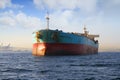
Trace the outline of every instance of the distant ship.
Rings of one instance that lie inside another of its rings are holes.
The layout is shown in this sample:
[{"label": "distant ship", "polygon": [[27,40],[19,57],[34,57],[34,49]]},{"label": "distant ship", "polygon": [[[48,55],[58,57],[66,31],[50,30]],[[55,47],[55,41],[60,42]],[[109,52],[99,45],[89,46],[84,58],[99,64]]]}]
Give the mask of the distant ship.
[{"label": "distant ship", "polygon": [[99,35],[93,35],[89,34],[87,30],[86,31],[86,27],[84,27],[84,33],[69,33],[58,30],[53,30],[49,29],[49,16],[46,17],[47,21],[47,29],[37,30],[39,31],[33,32],[33,45],[32,54],[36,56],[54,55],[77,55],[90,54],[94,54],[98,53],[98,47],[99,45],[98,40],[95,40],[95,37],[99,37]]},{"label": "distant ship", "polygon": [[4,46],[3,43],[1,43],[0,48],[0,53],[11,52],[12,51],[12,47],[10,46],[10,42],[8,45]]},{"label": "distant ship", "polygon": [[12,47],[10,43],[7,45],[3,45],[3,43],[1,43],[0,46],[0,53],[30,53],[31,51],[29,49],[23,48]]}]

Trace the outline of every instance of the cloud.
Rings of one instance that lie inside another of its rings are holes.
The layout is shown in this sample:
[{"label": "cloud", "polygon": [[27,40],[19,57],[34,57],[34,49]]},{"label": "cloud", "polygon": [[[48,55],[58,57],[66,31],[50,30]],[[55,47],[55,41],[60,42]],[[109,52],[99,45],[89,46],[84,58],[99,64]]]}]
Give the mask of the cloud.
[{"label": "cloud", "polygon": [[10,1],[12,0],[0,0],[0,9],[4,9],[8,7],[13,8],[23,8],[23,5],[14,4]]},{"label": "cloud", "polygon": [[[98,5],[97,7],[98,0],[58,0],[60,1],[56,0],[33,0],[34,3],[36,7],[40,9],[41,10],[46,10],[50,11],[50,26],[52,26],[51,28],[57,29],[55,28],[61,29],[67,31],[76,31],[80,32],[81,28],[82,29],[84,24],[87,24],[87,22],[91,23],[89,22],[95,23],[93,22],[97,19],[95,18],[99,19],[98,16],[102,16],[100,14],[101,11],[97,11]],[[69,30],[68,28],[69,26]],[[82,25],[82,28],[81,27]]]},{"label": "cloud", "polygon": [[[99,8],[100,9],[104,12],[106,12],[104,13],[108,15],[109,14],[113,14],[115,11],[115,13],[119,11],[120,13],[120,8],[119,10],[120,4],[120,0],[100,0],[98,3],[100,4],[97,4]],[[107,14],[107,12],[108,12],[108,13]],[[119,13],[118,12],[118,14],[119,14]]]},{"label": "cloud", "polygon": [[0,24],[3,26],[15,26],[16,22],[15,24],[15,20],[10,17],[2,17],[0,20]]},{"label": "cloud", "polygon": [[26,27],[34,27],[42,25],[39,23],[41,22],[40,19],[39,19],[35,17],[28,16],[21,12],[15,16],[15,19],[17,23],[21,26]]},{"label": "cloud", "polygon": [[[83,29],[83,25],[85,25],[85,24],[89,26],[91,26],[90,22],[95,24],[95,22],[98,23],[99,19],[103,15],[99,15],[101,14],[101,11],[97,11],[98,8],[97,3],[98,5],[98,0],[58,0],[60,1],[56,0],[33,0],[34,3],[36,7],[40,9],[41,10],[46,10],[46,8],[49,12],[50,10],[50,28],[57,29],[55,28],[60,29],[61,29],[65,31],[75,31],[79,32]],[[69,30],[68,28],[69,26]],[[95,21],[96,20],[98,21]]]},{"label": "cloud", "polygon": [[13,14],[15,13],[11,10],[9,11],[5,11],[7,12],[0,13],[0,18],[1,16],[0,21],[0,26],[5,27],[5,28],[8,27],[17,27],[30,28],[34,28],[32,27],[36,28],[41,26],[42,25],[42,21],[38,18],[36,17],[28,16],[24,13],[22,12],[17,13],[19,14]]},{"label": "cloud", "polygon": [[119,14],[120,10],[119,8],[120,6],[120,0],[58,0],[60,1],[56,0],[33,0],[33,2],[37,8],[44,10],[47,10],[52,12],[61,11],[67,10],[80,11],[83,15],[84,13],[86,17],[87,16],[98,14],[102,12],[101,11],[106,13],[107,14],[109,13],[110,14],[118,12]]},{"label": "cloud", "polygon": [[96,8],[95,10],[96,6],[97,0],[58,0],[60,1],[56,0],[33,0],[33,1],[37,8],[42,9],[46,9],[50,10],[48,9],[54,10],[58,10],[71,9],[71,10],[75,9],[79,9],[84,11],[89,12],[96,10]]},{"label": "cloud", "polygon": [[0,0],[0,8],[3,8],[11,6],[11,0]]}]

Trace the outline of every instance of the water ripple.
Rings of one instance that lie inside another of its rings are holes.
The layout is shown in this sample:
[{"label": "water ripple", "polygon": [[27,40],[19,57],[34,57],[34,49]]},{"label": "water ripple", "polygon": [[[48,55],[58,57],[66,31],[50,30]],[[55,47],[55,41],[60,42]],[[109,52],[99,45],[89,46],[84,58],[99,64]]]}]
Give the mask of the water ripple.
[{"label": "water ripple", "polygon": [[17,53],[17,54],[12,53],[2,54],[1,52],[0,57],[0,80],[120,80],[120,53],[99,53],[98,55],[94,55],[76,56],[53,56],[35,57],[30,54],[32,53],[20,53],[22,54]]}]

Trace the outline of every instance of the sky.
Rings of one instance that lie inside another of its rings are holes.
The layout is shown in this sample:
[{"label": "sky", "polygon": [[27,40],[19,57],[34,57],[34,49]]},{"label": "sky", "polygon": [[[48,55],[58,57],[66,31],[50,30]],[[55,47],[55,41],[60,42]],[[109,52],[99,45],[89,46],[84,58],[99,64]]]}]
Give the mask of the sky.
[{"label": "sky", "polygon": [[99,34],[100,36],[101,37],[97,38],[99,41],[99,50],[110,49],[108,50],[115,49],[120,49],[120,4],[120,0],[0,0],[0,43],[3,43],[3,45],[6,45],[10,43],[12,46],[17,47],[28,48],[32,48],[32,33],[35,31],[42,29],[46,29],[46,21],[45,16],[46,18],[46,13],[49,12],[50,22],[50,29],[57,29],[62,30],[66,32],[83,32],[84,25],[86,25],[86,27],[90,34]]}]

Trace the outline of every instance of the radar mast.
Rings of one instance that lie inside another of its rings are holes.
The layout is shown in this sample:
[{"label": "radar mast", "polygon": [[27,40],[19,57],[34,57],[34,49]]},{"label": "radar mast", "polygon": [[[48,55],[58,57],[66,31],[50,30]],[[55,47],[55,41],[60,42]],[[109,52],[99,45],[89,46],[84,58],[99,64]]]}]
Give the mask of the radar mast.
[{"label": "radar mast", "polygon": [[47,29],[49,29],[49,21],[50,17],[49,19],[49,14],[47,10],[46,21],[47,19]]}]

